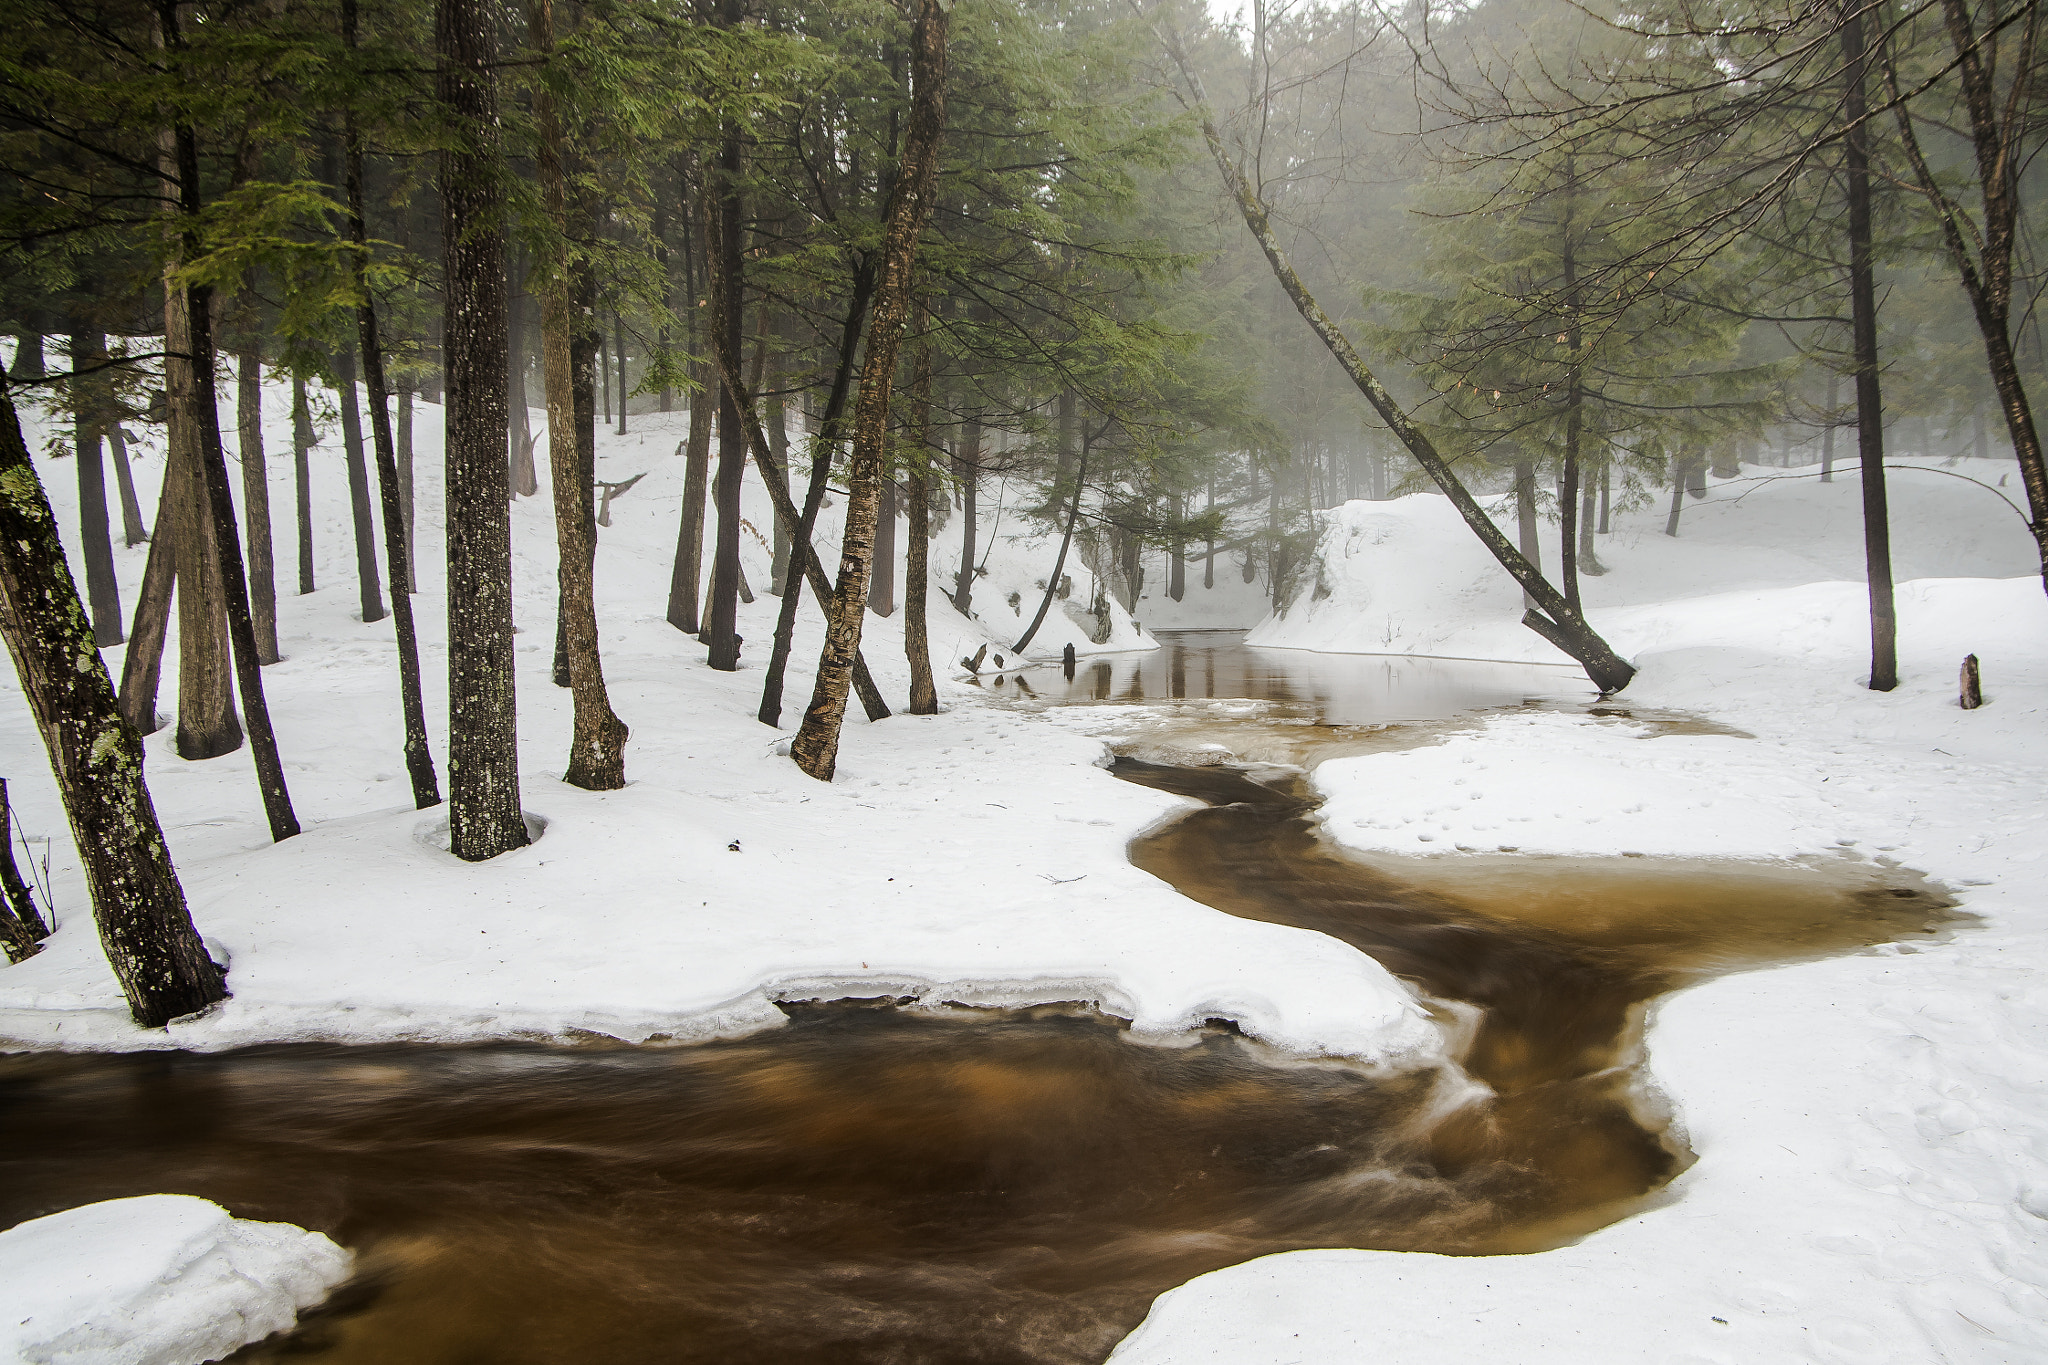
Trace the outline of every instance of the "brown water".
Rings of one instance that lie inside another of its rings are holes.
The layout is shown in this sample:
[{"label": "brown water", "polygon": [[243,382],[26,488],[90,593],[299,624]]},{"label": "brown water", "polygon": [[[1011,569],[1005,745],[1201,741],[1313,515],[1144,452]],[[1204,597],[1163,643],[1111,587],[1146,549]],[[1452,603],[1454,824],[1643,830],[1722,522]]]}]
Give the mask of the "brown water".
[{"label": "brown water", "polygon": [[[1240,915],[1311,927],[1354,943],[1427,992],[1461,1044],[1462,1070],[1401,1074],[1282,1057],[1220,1025],[1175,1048],[1137,1044],[1119,1024],[1076,1009],[1010,1012],[790,1005],[791,1027],[751,1039],[693,1047],[278,1047],[227,1054],[29,1055],[0,1059],[0,1225],[93,1200],[162,1190],[200,1194],[246,1216],[317,1227],[358,1251],[358,1278],[291,1334],[236,1357],[405,1365],[682,1362],[1080,1362],[1101,1360],[1162,1290],[1202,1272],[1282,1249],[1336,1245],[1480,1254],[1551,1247],[1643,1203],[1683,1164],[1634,1065],[1642,1001],[1700,975],[1933,933],[1944,902],[1910,878],[1848,864],[1773,868],[1514,858],[1366,865],[1322,846],[1299,773],[1223,766],[1209,743],[1313,758],[1415,741],[1446,716],[1441,699],[1330,718],[1330,689],[1280,670],[1254,709],[1208,701],[1131,709],[1124,728],[1136,752],[1190,747],[1196,767],[1123,760],[1118,775],[1211,803],[1133,846],[1133,860],[1200,900]],[[1519,705],[1529,692],[1490,683],[1461,693]],[[1230,642],[1209,640],[1209,664],[1230,659]]]}]

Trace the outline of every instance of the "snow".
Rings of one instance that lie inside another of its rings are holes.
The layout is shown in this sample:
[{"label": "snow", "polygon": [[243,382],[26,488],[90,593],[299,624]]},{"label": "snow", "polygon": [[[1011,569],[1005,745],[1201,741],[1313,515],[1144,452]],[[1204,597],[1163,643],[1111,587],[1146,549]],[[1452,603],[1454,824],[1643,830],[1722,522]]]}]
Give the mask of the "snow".
[{"label": "snow", "polygon": [[[1660,543],[1661,517],[1646,511],[1599,552],[1617,571],[1588,586],[1596,623],[1643,670],[1606,715],[1502,712],[1427,748],[1327,761],[1316,772],[1328,835],[1422,879],[1456,849],[1788,859],[1829,853],[1900,863],[1948,884],[1969,919],[1947,940],[1722,977],[1663,998],[1649,1020],[1647,1065],[1698,1157],[1657,1206],[1554,1252],[1498,1259],[1334,1250],[1277,1255],[1205,1276],[1165,1295],[1113,1358],[1122,1365],[1319,1361],[1716,1362],[2007,1363],[2048,1358],[2048,1145],[2040,1136],[2048,1073],[2048,881],[2038,837],[2048,812],[2048,608],[2039,577],[1955,577],[2031,570],[2029,548],[1979,490],[1929,474],[1894,484],[1894,525],[1907,571],[1930,575],[1900,588],[1900,688],[1870,693],[1863,585],[1796,578],[1847,571],[1856,524],[1827,505],[1853,506],[1856,486],[1793,482],[1716,489],[1719,519],[1692,526],[1730,550],[1695,578],[1697,547]],[[1515,589],[1469,577],[1469,534],[1425,499],[1338,509],[1323,542],[1336,591],[1262,627],[1259,638],[1345,649],[1399,645],[1455,644],[1545,658],[1548,648],[1513,624]],[[1998,685],[1981,711],[1955,704],[1957,665],[1972,650]],[[1682,708],[1753,736],[1662,732],[1654,708]],[[1430,592],[1458,604],[1424,621]]]},{"label": "snow", "polygon": [[36,1219],[0,1233],[0,1283],[7,1287],[7,1307],[0,1315],[0,1361],[10,1365],[198,1365],[292,1326],[298,1312],[317,1303],[350,1273],[351,1255],[324,1236],[285,1224],[240,1220],[206,1200],[179,1195],[151,1195],[97,1203]]},{"label": "snow", "polygon": [[[1110,778],[1103,742],[985,702],[981,689],[950,680],[945,661],[1013,642],[1004,598],[1049,569],[1056,544],[996,540],[975,595],[1001,614],[995,635],[934,599],[931,633],[945,713],[847,724],[835,783],[817,784],[782,756],[789,736],[753,719],[777,599],[764,593],[741,610],[742,670],[718,674],[663,617],[682,481],[682,415],[635,418],[631,435],[600,440],[599,478],[647,477],[614,505],[600,544],[601,629],[611,700],[632,730],[625,790],[592,794],[559,782],[571,725],[567,691],[551,686],[554,532],[546,496],[514,502],[516,614],[523,800],[540,839],[480,867],[446,853],[445,812],[410,809],[389,622],[361,623],[338,442],[314,452],[320,591],[292,593],[288,405],[274,382],[264,400],[280,573],[282,661],[264,674],[304,834],[271,844],[244,751],[196,764],[175,757],[170,726],[148,739],[148,778],[195,918],[216,958],[230,966],[230,1002],[153,1034],[130,1023],[94,935],[41,748],[18,696],[0,699],[0,746],[27,829],[56,833],[55,893],[63,925],[42,954],[0,973],[0,1046],[215,1049],[272,1041],[460,1040],[590,1034],[692,1041],[780,1026],[776,1000],[890,996],[994,1006],[1077,1000],[1130,1020],[1139,1035],[1167,1038],[1219,1017],[1286,1049],[1399,1063],[1434,1051],[1439,1038],[1409,991],[1369,958],[1320,934],[1237,919],[1196,904],[1127,862],[1125,844],[1184,803]],[[428,405],[418,419],[420,616],[428,719],[436,754],[445,757],[445,645],[438,557],[440,410]],[[864,650],[884,692],[899,702],[908,688],[899,614],[869,617]],[[809,602],[800,618],[784,710],[786,728],[801,718],[823,630]],[[63,525],[76,524],[68,463],[41,463]],[[766,538],[743,536],[746,576],[768,581]],[[1080,627],[1057,610],[1039,639],[1056,654]],[[145,550],[116,548],[129,605]],[[769,525],[765,494],[749,486],[748,523]],[[137,469],[152,508],[161,455]],[[1109,643],[1136,642],[1126,616]],[[1075,599],[1093,592],[1077,565]]]},{"label": "snow", "polygon": [[[1672,647],[1654,630],[1720,628],[1719,637],[1698,642],[1773,647],[1772,628],[1795,633],[1816,624],[1848,634],[1867,632],[1858,482],[1851,471],[1838,472],[1834,482],[1750,465],[1739,479],[1713,481],[1704,501],[1688,498],[1676,539],[1663,534],[1665,508],[1652,506],[1616,514],[1614,534],[1598,538],[1597,555],[1610,572],[1581,580],[1589,618],[1626,658],[1651,647]],[[1317,571],[1287,604],[1253,629],[1250,643],[1350,653],[1411,653],[1551,662],[1565,657],[1520,623],[1520,592],[1441,495],[1417,494],[1382,502],[1354,501],[1318,515]],[[2005,578],[2040,573],[2030,533],[1993,490],[2013,462],[1960,460],[1957,469],[1908,469],[1889,475],[1894,579]],[[1555,582],[1558,572],[1555,525],[1541,528],[1542,561]],[[1806,595],[1795,612],[1753,596],[1792,587]],[[1496,513],[1512,539],[1515,533],[1511,506]],[[1685,611],[1664,610],[1678,600],[1689,603]]]},{"label": "snow", "polygon": [[[2048,988],[2041,984],[2048,884],[2038,836],[2048,818],[2048,616],[2027,535],[1985,490],[1934,472],[1894,480],[1903,684],[1869,693],[1855,487],[1752,470],[1687,506],[1680,538],[1663,537],[1661,507],[1624,513],[1599,550],[1613,572],[1586,585],[1593,621],[1643,672],[1604,715],[1518,708],[1431,730],[1425,748],[1334,760],[1317,771],[1331,837],[1413,868],[1470,849],[1781,860],[1822,855],[1892,860],[1950,885],[1970,919],[1946,940],[1721,977],[1659,1001],[1648,1028],[1648,1067],[1699,1157],[1658,1205],[1557,1251],[1505,1259],[1326,1250],[1263,1258],[1172,1290],[1116,1355],[1126,1365],[1313,1361],[2008,1362],[2048,1358],[2048,1141],[2040,1136],[2048,1053]],[[662,619],[682,467],[679,415],[600,439],[600,478],[648,477],[615,505],[598,554],[601,625],[613,703],[633,730],[626,790],[593,795],[557,781],[569,734],[567,694],[551,686],[553,528],[545,495],[513,505],[524,802],[543,833],[533,847],[475,867],[447,855],[438,815],[409,809],[388,624],[358,621],[339,449],[316,453],[320,592],[300,598],[281,573],[284,661],[265,673],[304,835],[269,844],[245,753],[189,764],[152,736],[148,777],[199,925],[232,974],[233,1001],[157,1035],[129,1024],[97,944],[41,748],[18,698],[0,699],[0,755],[27,832],[55,834],[53,884],[63,925],[43,955],[0,972],[0,1046],[106,1048],[571,1035],[696,1039],[777,1026],[777,999],[888,995],[985,1004],[1086,1000],[1159,1040],[1219,1015],[1284,1048],[1413,1064],[1438,1045],[1408,992],[1368,958],[1323,936],[1213,913],[1128,865],[1127,841],[1184,808],[1175,798],[1113,780],[1088,726],[995,705],[952,666],[984,644],[1008,654],[1057,547],[996,524],[974,621],[932,604],[944,715],[847,725],[838,782],[814,784],[777,752],[789,736],[752,720],[775,598],[742,608],[743,669],[718,674]],[[1255,631],[1256,642],[1346,654],[1431,654],[1554,664],[1556,652],[1518,624],[1520,596],[1439,497],[1420,496],[1322,513],[1321,576]],[[421,616],[430,730],[445,755],[438,408],[423,408],[420,425]],[[1124,616],[1101,647],[1064,606],[1050,613],[1032,655],[1153,644]],[[905,689],[899,616],[869,618],[866,657],[892,699]],[[805,606],[783,718],[801,714],[820,631]],[[1965,651],[1983,658],[1987,706],[1959,711],[1954,676]],[[272,502],[288,567],[289,460],[272,458]],[[65,526],[76,524],[68,465],[40,462]],[[1662,710],[1702,714],[1739,734],[1668,733]],[[265,394],[272,453],[289,450],[281,388]],[[132,605],[144,551],[117,547],[125,604]],[[746,574],[765,583],[767,547],[746,537]],[[951,551],[934,554],[934,582],[950,589]],[[150,507],[161,456],[137,469]],[[767,527],[765,500],[749,489],[749,522]],[[1959,466],[1994,486],[2005,464]],[[1072,560],[1076,605],[1093,590]]]}]

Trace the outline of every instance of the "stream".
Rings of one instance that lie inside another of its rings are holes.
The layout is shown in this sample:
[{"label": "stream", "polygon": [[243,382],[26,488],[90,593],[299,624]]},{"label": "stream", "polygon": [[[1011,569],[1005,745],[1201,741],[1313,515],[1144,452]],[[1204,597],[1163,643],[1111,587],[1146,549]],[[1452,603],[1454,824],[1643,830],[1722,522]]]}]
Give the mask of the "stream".
[{"label": "stream", "polygon": [[[1488,856],[1413,865],[1348,857],[1319,838],[1306,770],[1325,757],[1410,746],[1487,708],[1541,704],[1607,713],[1569,670],[1460,661],[1348,658],[1246,648],[1237,633],[1162,635],[1162,650],[986,682],[1011,705],[1058,708],[1117,747],[1116,776],[1204,803],[1131,847],[1134,863],[1220,911],[1329,933],[1372,955],[1421,991],[1457,1045],[1455,1066],[1409,1074],[1287,1056],[1218,1024],[1178,1047],[1136,1043],[1118,1021],[1078,1008],[900,1010],[893,1001],[786,1004],[790,1027],[740,1040],[698,1045],[275,1046],[220,1054],[21,1054],[0,1059],[0,1226],[94,1200],[167,1190],[212,1198],[238,1215],[316,1227],[358,1252],[358,1275],[289,1335],[243,1349],[233,1360],[416,1365],[780,1361],[921,1363],[1100,1362],[1167,1287],[1275,1250],[1343,1246],[1474,1254],[1536,1251],[1564,1243],[1650,1202],[1690,1159],[1638,1063],[1645,1002],[1707,975],[1939,933],[1947,901],[1898,869]],[[1686,731],[1698,722],[1635,714],[1655,731]]]}]

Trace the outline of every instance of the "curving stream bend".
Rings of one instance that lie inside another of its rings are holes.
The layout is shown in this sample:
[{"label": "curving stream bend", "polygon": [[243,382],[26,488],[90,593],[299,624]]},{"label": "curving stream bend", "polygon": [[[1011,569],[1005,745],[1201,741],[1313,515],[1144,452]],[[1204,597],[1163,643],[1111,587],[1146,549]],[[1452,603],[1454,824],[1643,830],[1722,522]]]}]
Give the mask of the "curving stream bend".
[{"label": "curving stream bend", "polygon": [[792,1027],[745,1040],[696,1046],[270,1047],[225,1054],[21,1055],[0,1059],[0,1225],[93,1200],[164,1190],[203,1195],[244,1216],[313,1226],[358,1250],[359,1276],[288,1337],[248,1347],[234,1359],[400,1365],[687,1362],[1090,1362],[1102,1360],[1161,1291],[1206,1271],[1278,1250],[1332,1245],[1491,1254],[1554,1247],[1650,1199],[1686,1161],[1636,1063],[1644,1002],[1701,975],[1936,932],[1944,903],[1929,886],[1869,868],[1724,866],[1500,857],[1418,868],[1346,858],[1319,839],[1303,769],[1326,754],[1400,746],[1479,705],[1587,703],[1554,675],[1245,650],[1234,638],[1179,637],[1156,656],[1025,682],[1027,705],[1079,703],[1119,740],[1117,775],[1206,803],[1132,847],[1134,862],[1228,913],[1313,928],[1355,944],[1419,987],[1461,1043],[1460,1068],[1398,1075],[1281,1055],[1219,1026],[1177,1048],[1134,1045],[1117,1022],[1081,1010],[901,1011],[888,1002],[787,1006]]}]

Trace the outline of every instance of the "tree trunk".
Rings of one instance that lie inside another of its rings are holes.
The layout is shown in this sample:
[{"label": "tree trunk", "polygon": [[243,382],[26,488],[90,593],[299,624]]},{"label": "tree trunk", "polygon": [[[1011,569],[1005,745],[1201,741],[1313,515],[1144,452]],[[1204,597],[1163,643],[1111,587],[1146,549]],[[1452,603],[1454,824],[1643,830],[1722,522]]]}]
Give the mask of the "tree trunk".
[{"label": "tree trunk", "polygon": [[[1596,488],[1592,480],[1582,475],[1581,502],[1579,516],[1579,540],[1577,562],[1580,573],[1587,576],[1603,576],[1606,570],[1597,557],[1594,541],[1596,512],[1599,504],[1604,498],[1605,468],[1603,464],[1600,488]],[[1601,514],[1599,529],[1605,531],[1605,517]]]},{"label": "tree trunk", "polygon": [[[1169,560],[1168,595],[1173,602],[1184,601],[1186,576],[1185,539],[1177,530],[1170,547]],[[1174,515],[1177,522],[1184,522],[1186,518],[1185,500],[1176,496],[1174,500]]]},{"label": "tree trunk", "polygon": [[480,861],[529,843],[520,803],[516,739],[506,394],[506,288],[498,143],[496,11],[481,0],[437,0],[437,93],[450,118],[456,145],[441,153],[445,406],[451,850],[465,860]]},{"label": "tree trunk", "polygon": [[[595,436],[599,390],[596,364],[602,336],[592,321],[576,327],[572,319],[596,319],[596,280],[590,269],[572,268],[567,277],[572,323],[568,332],[568,376],[573,443],[560,446],[564,459],[573,457],[578,493],[572,505],[580,508],[588,539],[595,544]],[[558,592],[552,683],[565,690],[573,687],[569,637],[569,601]],[[555,463],[557,448],[551,445],[551,471]],[[563,511],[557,506],[558,520]]]},{"label": "tree trunk", "polygon": [[1849,235],[1851,248],[1850,283],[1859,452],[1872,644],[1871,690],[1890,691],[1897,686],[1896,628],[1883,457],[1882,406],[1879,375],[1865,92],[1865,54],[1862,12],[1854,0],[1845,0],[1841,42],[1845,68],[1845,160]]},{"label": "tree trunk", "polygon": [[117,481],[123,516],[125,545],[130,548],[148,542],[152,535],[143,520],[127,452],[126,435],[117,416],[108,427],[107,434]]},{"label": "tree trunk", "polygon": [[[692,636],[701,634],[700,602],[705,502],[708,484],[711,414],[716,403],[715,368],[693,358],[688,368],[695,388],[691,395],[686,443],[685,485],[666,616],[670,624]],[[686,292],[688,297],[686,341],[694,355],[699,341],[698,321],[703,293],[698,287],[699,252],[686,214],[684,229],[684,261]]]},{"label": "tree trunk", "polygon": [[1267,209],[1230,157],[1209,113],[1199,80],[1171,38],[1168,47],[1194,94],[1211,154],[1275,275],[1299,311],[1380,416],[1449,499],[1478,538],[1537,603],[1525,613],[1524,623],[1584,667],[1590,679],[1605,693],[1623,689],[1636,672],[1570,606],[1533,563],[1517,552],[1469,493],[1425,433],[1415,427],[1294,272],[1271,229]]},{"label": "tree trunk", "polygon": [[618,403],[618,434],[623,436],[628,434],[627,402],[629,390],[626,368],[626,358],[622,317],[614,308],[614,347],[617,363]]},{"label": "tree trunk", "polygon": [[408,387],[399,391],[397,402],[396,454],[400,518],[405,534],[405,591],[415,594],[418,590],[416,523],[414,504],[414,390]]},{"label": "tree trunk", "polygon": [[817,684],[811,688],[811,703],[788,750],[803,772],[829,783],[840,754],[840,734],[868,593],[868,571],[874,562],[874,531],[889,440],[889,398],[895,383],[895,359],[911,303],[911,272],[918,256],[918,239],[932,210],[932,187],[938,178],[938,144],[946,123],[946,18],[949,0],[918,0],[918,14],[911,22],[911,102],[901,157],[883,220],[883,244],[866,357],[860,369],[860,398],[854,407],[854,448],[846,485],[846,533],[840,545],[840,577],[825,616],[825,647],[817,660]]},{"label": "tree trunk", "polygon": [[[106,495],[101,432],[111,413],[111,389],[103,376],[73,378],[74,442],[82,534],[81,541],[95,642],[102,647],[120,644],[124,639]],[[81,374],[105,358],[104,339],[99,333],[79,332],[69,337],[73,373]]]},{"label": "tree trunk", "polygon": [[[382,513],[387,566],[392,582],[392,606],[405,738],[404,753],[416,809],[426,809],[442,802],[426,729],[421,673],[412,604],[407,535],[399,492],[399,480],[379,327],[367,277],[368,245],[362,141],[352,111],[345,115],[346,185],[351,239],[356,247],[354,272],[359,301],[357,308],[357,343],[362,355]],[[345,43],[352,51],[357,47],[356,0],[341,0],[341,25]]]},{"label": "tree trunk", "polygon": [[976,574],[979,468],[983,433],[980,409],[976,409],[969,417],[954,459],[955,470],[962,489],[962,551],[953,602],[956,610],[964,617],[971,617],[972,591]]},{"label": "tree trunk", "polygon": [[251,593],[252,622],[256,635],[259,660],[266,665],[280,661],[277,628],[274,552],[268,496],[267,467],[261,425],[260,351],[244,350],[237,360],[237,415]]},{"label": "tree trunk", "polygon": [[[1058,552],[1043,596],[1032,621],[1012,649],[1013,653],[1021,654],[1038,632],[1050,610],[1074,534],[1085,484],[1088,452],[1088,445],[1084,442],[1079,459],[1072,497]],[[1098,596],[1100,596],[1100,582],[1098,577]]]},{"label": "tree trunk", "polygon": [[14,364],[11,368],[14,375],[21,379],[40,379],[46,376],[46,368],[42,334],[31,330],[23,330],[16,333],[17,346]]},{"label": "tree trunk", "polygon": [[508,405],[510,417],[511,479],[513,491],[519,496],[533,497],[539,491],[535,452],[536,438],[531,421],[531,406],[527,392],[527,317],[530,292],[530,274],[519,267],[526,257],[523,251],[514,254],[514,267],[508,286],[507,313],[508,345]]},{"label": "tree trunk", "polygon": [[[595,528],[591,509],[593,473],[583,458],[584,426],[576,410],[575,335],[579,318],[594,316],[578,305],[595,292],[588,264],[560,257],[547,263],[542,301],[543,337],[550,438],[549,462],[557,532],[559,622],[566,651],[574,715],[570,758],[564,781],[587,790],[617,790],[625,785],[624,748],[629,731],[610,706],[602,670],[594,601]],[[565,173],[563,135],[552,94],[543,86],[534,97],[539,173],[544,208],[565,240],[588,222],[572,223]],[[552,0],[533,0],[529,38],[536,51],[551,53],[555,43]],[[588,435],[594,462],[594,426]]]},{"label": "tree trunk", "polygon": [[334,357],[340,381],[340,409],[352,518],[352,526],[359,585],[361,620],[367,624],[382,620],[386,613],[377,562],[376,541],[358,398],[356,357],[353,348],[345,348]]},{"label": "tree trunk", "polygon": [[703,536],[709,479],[711,429],[719,392],[718,383],[705,366],[693,363],[691,367],[700,386],[692,396],[685,450],[686,468],[677,549],[673,567],[667,618],[672,625],[694,636],[701,633],[700,601],[703,573]]},{"label": "tree trunk", "polygon": [[[772,538],[772,554],[769,592],[779,598],[789,591],[794,581],[790,572],[791,530],[779,516],[774,519]],[[787,431],[787,409],[784,398],[779,392],[767,400],[767,417],[770,448],[786,489],[790,467]],[[779,383],[779,378],[771,367],[767,374],[771,383]]]},{"label": "tree trunk", "polygon": [[[1513,465],[1517,529],[1520,551],[1529,563],[1540,565],[1540,528],[1535,498],[1536,472],[1532,461],[1519,461]],[[1535,598],[1524,589],[1525,610],[1535,608]]]},{"label": "tree trunk", "polygon": [[1664,534],[1670,537],[1677,537],[1687,486],[1689,471],[1689,458],[1687,452],[1682,448],[1671,456],[1670,465],[1672,488],[1672,499]]},{"label": "tree trunk", "polygon": [[[1602,463],[1599,493],[1598,520],[1598,534],[1605,535],[1610,533],[1612,465],[1610,461]],[[1588,558],[1592,557],[1589,549]]]},{"label": "tree trunk", "polygon": [[299,595],[308,595],[316,590],[315,584],[310,481],[310,451],[315,441],[306,386],[302,377],[293,378],[293,408],[294,456]]},{"label": "tree trunk", "polygon": [[[1205,541],[1203,585],[1206,590],[1213,590],[1215,583],[1215,571],[1216,543],[1213,536]],[[1207,481],[1207,498],[1205,510],[1213,512],[1215,505],[1215,479],[1213,475]]]},{"label": "tree trunk", "polygon": [[123,716],[139,735],[153,734],[160,726],[156,711],[162,662],[175,580],[177,556],[174,543],[173,488],[168,473],[160,497],[157,523],[158,533],[152,540],[138,597],[120,685],[119,704]]},{"label": "tree trunk", "polygon": [[10,963],[17,963],[41,951],[41,943],[51,932],[20,873],[12,851],[12,829],[6,781],[0,778],[0,890],[4,890],[5,904],[0,909],[0,942]]},{"label": "tree trunk", "polygon": [[[810,540],[826,489],[832,460],[852,390],[855,360],[876,276],[870,264],[860,260],[853,269],[833,379],[822,420],[810,443],[811,465],[803,508],[793,516],[786,496],[776,497],[775,487],[786,487],[786,476],[777,473],[770,489],[780,519],[792,522],[792,570],[805,578],[830,619],[830,590]],[[801,594],[785,593],[781,603],[757,718],[764,724],[779,728],[785,674]],[[856,655],[854,684],[871,721],[889,715],[888,709],[866,674],[864,662]],[[717,355],[721,373],[738,374],[738,356]],[[766,445],[755,445],[757,461]],[[742,416],[751,412],[749,405],[742,405]]]},{"label": "tree trunk", "polygon": [[198,760],[217,757],[240,748],[243,736],[234,708],[231,660],[213,522],[210,516],[200,446],[203,414],[192,358],[194,354],[187,290],[166,279],[166,348],[167,450],[165,475],[172,547],[177,557],[175,574],[179,633],[178,725],[175,748],[181,759]]},{"label": "tree trunk", "polygon": [[906,578],[904,600],[904,645],[910,672],[910,714],[937,715],[938,705],[930,658],[927,615],[929,581],[930,443],[929,430],[932,377],[928,311],[919,306],[917,321],[919,340],[913,353],[910,407],[906,424],[908,513]]},{"label": "tree trunk", "polygon": [[880,484],[874,555],[869,588],[868,608],[876,614],[885,618],[894,614],[896,602],[894,565],[896,551],[897,487],[886,467]]},{"label": "tree trunk", "polygon": [[[716,535],[705,634],[711,669],[734,672],[739,666],[740,640],[737,630],[741,497],[746,451],[733,383],[722,386],[718,414],[718,463],[713,496]],[[740,186],[741,154],[738,128],[729,124],[720,152],[717,172],[704,199],[708,239],[718,244],[709,268],[716,282],[711,310],[711,326],[720,332],[720,343],[739,355],[743,299]],[[738,25],[738,0],[720,0],[721,23],[732,28]]]},{"label": "tree trunk", "polygon": [[123,720],[64,558],[55,518],[33,467],[12,402],[0,391],[0,595],[0,628],[47,750],[77,847],[105,953],[138,1024],[152,1029],[205,1008],[227,996],[221,969],[210,960],[193,924],[144,783],[142,744]]}]

